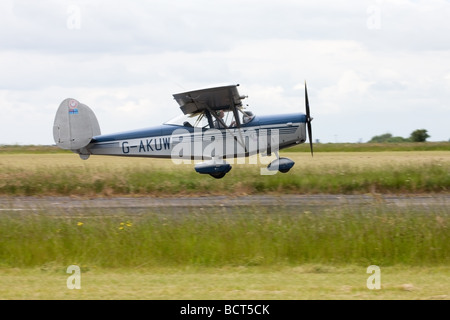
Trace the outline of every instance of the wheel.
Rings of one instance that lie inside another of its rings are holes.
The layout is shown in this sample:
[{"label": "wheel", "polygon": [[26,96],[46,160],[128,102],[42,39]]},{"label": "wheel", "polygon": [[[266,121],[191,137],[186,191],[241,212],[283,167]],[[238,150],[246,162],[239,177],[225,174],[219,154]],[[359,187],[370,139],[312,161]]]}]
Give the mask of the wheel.
[{"label": "wheel", "polygon": [[220,172],[216,173],[210,173],[211,176],[217,179],[219,179],[223,178],[226,174],[225,172]]}]

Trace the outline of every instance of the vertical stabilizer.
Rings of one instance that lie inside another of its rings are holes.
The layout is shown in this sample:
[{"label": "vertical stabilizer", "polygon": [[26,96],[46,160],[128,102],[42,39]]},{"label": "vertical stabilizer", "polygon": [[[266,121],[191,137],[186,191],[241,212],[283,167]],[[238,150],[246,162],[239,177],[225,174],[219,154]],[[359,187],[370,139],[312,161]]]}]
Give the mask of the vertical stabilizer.
[{"label": "vertical stabilizer", "polygon": [[53,131],[54,140],[57,146],[63,149],[71,150],[77,153],[83,154],[87,153],[85,147],[88,145],[93,137],[101,134],[99,125],[96,117],[93,111],[87,106],[72,98],[68,98],[61,103],[57,111],[54,122]]}]

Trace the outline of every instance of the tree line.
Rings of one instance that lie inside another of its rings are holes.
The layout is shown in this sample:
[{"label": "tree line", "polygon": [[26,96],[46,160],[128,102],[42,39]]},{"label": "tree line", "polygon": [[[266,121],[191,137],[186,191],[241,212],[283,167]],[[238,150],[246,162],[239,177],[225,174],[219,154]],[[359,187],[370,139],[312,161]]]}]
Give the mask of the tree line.
[{"label": "tree line", "polygon": [[390,142],[394,143],[405,142],[426,142],[426,139],[430,137],[428,134],[426,129],[417,129],[410,134],[410,137],[406,138],[399,136],[393,136],[392,134],[388,133],[383,134],[372,137],[368,142],[369,143],[379,143]]}]

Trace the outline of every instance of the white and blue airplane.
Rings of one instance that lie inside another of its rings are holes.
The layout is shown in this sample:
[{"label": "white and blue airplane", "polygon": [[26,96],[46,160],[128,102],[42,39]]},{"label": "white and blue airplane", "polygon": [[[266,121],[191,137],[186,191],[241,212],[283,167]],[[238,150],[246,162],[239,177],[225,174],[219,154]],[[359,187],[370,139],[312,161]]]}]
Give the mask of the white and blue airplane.
[{"label": "white and blue airplane", "polygon": [[175,94],[173,96],[182,111],[181,115],[158,126],[131,131],[108,134],[101,134],[100,127],[94,112],[87,106],[72,98],[65,99],[59,106],[54,120],[53,133],[56,146],[76,152],[84,161],[92,155],[102,155],[165,158],[170,158],[175,162],[197,160],[206,160],[196,164],[195,169],[198,173],[211,175],[215,178],[221,178],[233,168],[225,159],[251,156],[256,154],[265,155],[275,154],[277,158],[267,166],[268,171],[286,173],[295,165],[293,160],[283,157],[279,157],[278,150],[306,142],[306,132],[308,132],[311,154],[313,154],[311,120],[307,90],[305,81],[305,101],[306,113],[283,114],[264,116],[259,116],[245,110],[242,101],[247,96],[241,96],[238,91],[238,85],[233,85],[203,89]]}]

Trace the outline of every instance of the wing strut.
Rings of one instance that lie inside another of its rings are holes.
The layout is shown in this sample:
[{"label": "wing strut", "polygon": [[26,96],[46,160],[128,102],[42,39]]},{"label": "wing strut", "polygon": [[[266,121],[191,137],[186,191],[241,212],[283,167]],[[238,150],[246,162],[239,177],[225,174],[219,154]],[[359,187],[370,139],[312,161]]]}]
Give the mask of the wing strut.
[{"label": "wing strut", "polygon": [[[231,107],[233,110],[236,126],[238,128],[238,132],[241,140],[241,142],[238,141],[242,147],[243,147],[246,154],[248,153],[247,149],[246,148],[244,139],[242,135],[240,120],[239,116],[238,111],[235,104],[233,99],[231,99]],[[232,96],[232,94],[230,91],[230,96]],[[238,138],[234,137],[236,141],[238,140],[236,139]]]}]

